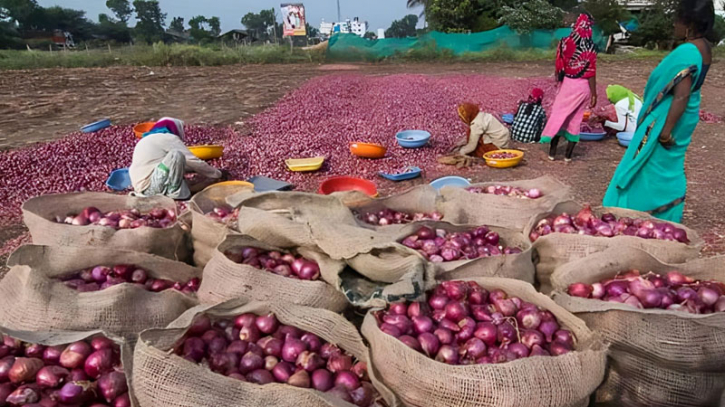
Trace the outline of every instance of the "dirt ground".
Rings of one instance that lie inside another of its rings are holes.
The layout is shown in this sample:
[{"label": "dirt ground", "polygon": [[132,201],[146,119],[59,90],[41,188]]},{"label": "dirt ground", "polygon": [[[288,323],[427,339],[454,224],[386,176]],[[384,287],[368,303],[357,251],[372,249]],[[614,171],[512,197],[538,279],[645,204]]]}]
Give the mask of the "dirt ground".
[{"label": "dirt ground", "polygon": [[[486,63],[478,64],[313,65],[280,65],[212,67],[126,67],[87,69],[61,69],[1,72],[0,77],[0,150],[20,148],[28,144],[58,138],[92,121],[108,117],[116,124],[129,124],[166,116],[179,117],[190,123],[202,123],[214,125],[232,125],[245,131],[245,124],[251,116],[270,106],[309,78],[348,71],[360,74],[381,75],[408,73],[439,75],[454,73],[476,73],[507,77],[546,76],[554,69],[548,63]],[[700,232],[707,239],[706,253],[725,253],[725,212],[722,201],[725,190],[721,176],[725,171],[725,146],[721,141],[725,128],[724,124],[703,124],[698,127],[688,154],[687,169],[689,184],[688,199],[684,223]],[[577,149],[574,162],[568,165],[560,161],[549,163],[540,146],[519,146],[528,152],[525,165],[512,170],[498,171],[482,168],[466,175],[477,181],[531,178],[549,173],[572,185],[578,200],[598,205],[624,150],[613,140],[582,144]],[[656,61],[632,61],[624,63],[601,63],[597,80],[602,84],[617,83],[641,92]],[[722,101],[725,74],[718,63],[710,72],[703,93],[703,110],[725,117],[725,105]],[[21,226],[0,231],[0,244],[22,232]],[[380,184],[382,192],[390,192],[412,184]],[[426,174],[429,179],[440,174]]]}]

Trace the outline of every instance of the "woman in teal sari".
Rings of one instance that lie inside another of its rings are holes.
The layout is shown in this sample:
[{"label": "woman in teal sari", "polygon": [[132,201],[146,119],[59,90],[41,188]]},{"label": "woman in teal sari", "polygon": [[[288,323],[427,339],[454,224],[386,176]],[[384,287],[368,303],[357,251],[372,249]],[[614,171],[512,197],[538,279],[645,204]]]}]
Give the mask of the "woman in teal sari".
[{"label": "woman in teal sari", "polygon": [[685,155],[698,121],[701,97],[700,91],[711,63],[711,47],[706,38],[711,32],[714,24],[714,9],[712,0],[683,0],[678,7],[675,28],[675,36],[686,41],[665,58],[651,74],[645,89],[644,100],[636,132],[613,177],[603,201],[604,206],[625,208],[648,212],[659,219],[681,222],[686,192]]}]

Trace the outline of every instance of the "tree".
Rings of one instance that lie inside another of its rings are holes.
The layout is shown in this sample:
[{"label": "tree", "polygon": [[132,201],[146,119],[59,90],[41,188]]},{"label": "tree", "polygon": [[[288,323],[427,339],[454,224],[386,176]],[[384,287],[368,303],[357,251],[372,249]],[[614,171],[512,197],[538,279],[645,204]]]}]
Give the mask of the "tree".
[{"label": "tree", "polygon": [[17,23],[20,27],[21,30],[28,29],[32,26],[31,21],[33,14],[40,8],[37,4],[35,0],[0,0],[0,20],[7,20],[11,23]]},{"label": "tree", "polygon": [[431,29],[438,31],[449,32],[463,32],[471,30],[473,22],[478,15],[476,7],[474,5],[475,0],[428,0],[425,13],[427,21]]},{"label": "tree", "polygon": [[173,30],[179,32],[184,32],[185,28],[184,27],[184,18],[182,17],[174,17],[171,22],[168,29]]},{"label": "tree", "polygon": [[639,27],[633,34],[631,38],[632,43],[636,45],[663,48],[667,48],[671,46],[673,42],[673,37],[674,11],[676,8],[677,0],[656,0],[653,6],[647,9],[641,14]]},{"label": "tree", "polygon": [[564,13],[560,8],[553,6],[545,0],[533,0],[523,2],[517,7],[503,6],[504,14],[499,21],[520,33],[529,33],[536,29],[552,29],[559,28],[562,24]]},{"label": "tree", "polygon": [[411,14],[406,16],[400,20],[393,21],[389,29],[386,30],[385,33],[386,38],[400,38],[411,37],[416,35],[416,26],[418,22],[418,16]]},{"label": "tree", "polygon": [[371,40],[376,40],[378,39],[376,34],[372,32],[369,31],[364,34],[363,38]]},{"label": "tree", "polygon": [[136,11],[136,17],[138,21],[134,30],[134,35],[140,40],[148,43],[152,43],[163,39],[166,14],[161,12],[158,1],[154,0],[134,0],[133,5]]},{"label": "tree", "polygon": [[273,39],[269,32],[270,28],[274,28],[274,39],[276,42],[276,37],[281,35],[281,30],[277,29],[275,9],[269,9],[267,10],[263,10],[258,13],[248,13],[241,19],[241,23],[258,39],[263,40],[268,40]]},{"label": "tree", "polygon": [[630,16],[626,9],[622,6],[618,0],[587,0],[581,4],[583,9],[590,13],[593,17],[596,23],[602,30],[605,36],[611,35],[620,32],[620,28],[619,23],[628,20]]},{"label": "tree", "polygon": [[105,14],[99,14],[99,22],[95,29],[95,33],[101,37],[120,42],[131,42],[131,37],[130,30],[126,24],[126,23],[119,21],[114,21],[112,18]]},{"label": "tree", "polygon": [[221,31],[220,26],[220,21],[218,17],[207,18],[203,16],[194,16],[189,22],[191,37],[196,41],[201,43],[210,41],[219,36]]},{"label": "tree", "polygon": [[125,25],[130,18],[134,10],[130,5],[128,0],[107,0],[106,5],[115,15],[117,19]]},{"label": "tree", "polygon": [[85,18],[85,12],[83,11],[54,6],[54,7],[45,8],[39,7],[32,13],[31,20],[33,28],[50,32],[57,29],[71,33],[76,40],[90,39],[96,28],[93,24]]}]

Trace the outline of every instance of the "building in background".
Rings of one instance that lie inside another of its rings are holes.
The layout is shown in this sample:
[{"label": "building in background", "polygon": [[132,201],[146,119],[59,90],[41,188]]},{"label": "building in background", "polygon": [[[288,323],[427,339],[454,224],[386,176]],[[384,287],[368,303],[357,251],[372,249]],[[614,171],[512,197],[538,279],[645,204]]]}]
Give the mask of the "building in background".
[{"label": "building in background", "polygon": [[339,33],[351,33],[363,37],[367,31],[369,26],[368,21],[361,21],[357,16],[352,20],[348,19],[344,22],[325,22],[324,19],[320,25],[320,36],[324,38],[328,38],[334,34]]},{"label": "building in background", "polygon": [[380,27],[377,31],[377,38],[380,39],[384,39],[385,37],[385,29],[381,28]]}]

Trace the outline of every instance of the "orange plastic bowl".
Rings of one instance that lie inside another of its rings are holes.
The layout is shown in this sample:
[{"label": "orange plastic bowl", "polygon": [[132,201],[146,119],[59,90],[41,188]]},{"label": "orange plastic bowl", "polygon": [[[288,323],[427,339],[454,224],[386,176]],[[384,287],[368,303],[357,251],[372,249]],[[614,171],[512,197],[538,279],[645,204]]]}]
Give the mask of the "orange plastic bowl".
[{"label": "orange plastic bowl", "polygon": [[335,192],[354,191],[358,191],[373,197],[377,196],[378,192],[375,184],[370,181],[358,178],[343,176],[338,177],[333,177],[327,179],[321,183],[318,192],[320,194],[328,195]]},{"label": "orange plastic bowl", "polygon": [[588,121],[590,119],[592,112],[588,110],[584,112],[583,119],[584,121]]},{"label": "orange plastic bowl", "polygon": [[140,123],[134,126],[133,130],[135,135],[138,139],[142,138],[143,134],[151,130],[155,124],[155,122],[143,122],[145,123]]},{"label": "orange plastic bowl", "polygon": [[387,151],[387,148],[379,144],[358,142],[354,142],[350,144],[350,150],[352,154],[359,157],[375,159],[382,158],[384,157]]}]

